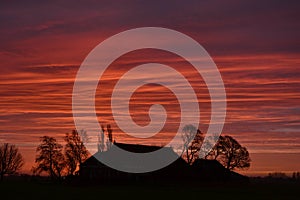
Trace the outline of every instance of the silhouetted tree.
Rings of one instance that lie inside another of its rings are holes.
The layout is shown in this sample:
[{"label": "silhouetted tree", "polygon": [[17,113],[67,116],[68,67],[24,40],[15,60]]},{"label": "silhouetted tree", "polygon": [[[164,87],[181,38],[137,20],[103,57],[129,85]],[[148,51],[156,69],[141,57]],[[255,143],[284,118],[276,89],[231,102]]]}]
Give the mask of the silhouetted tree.
[{"label": "silhouetted tree", "polygon": [[[98,151],[102,152],[106,150],[104,149],[108,150],[110,149],[113,142],[113,135],[112,133],[113,131],[110,124],[108,124],[105,129],[104,125],[101,125],[101,131],[99,135],[98,136],[98,142],[97,147],[98,145]],[[105,142],[105,132],[107,132],[107,136],[108,138]]]},{"label": "silhouetted tree", "polygon": [[110,149],[113,142],[113,138],[112,131],[113,131],[110,124],[108,124],[107,127],[108,138],[107,145],[107,149]]},{"label": "silhouetted tree", "polygon": [[300,172],[293,172],[292,177],[294,180],[299,180],[300,178]]},{"label": "silhouetted tree", "polygon": [[285,173],[281,172],[271,172],[273,173],[269,173],[267,177],[269,178],[280,179],[288,179],[289,178]]},{"label": "silhouetted tree", "polygon": [[17,147],[8,143],[4,143],[4,144],[0,146],[0,180],[2,181],[5,174],[14,174],[19,170],[20,170],[23,165],[24,165],[24,161],[22,156]]},{"label": "silhouetted tree", "polygon": [[182,131],[183,148],[182,156],[186,161],[188,164],[192,164],[193,163],[195,159],[197,159],[199,155],[198,153],[200,149],[203,142],[204,137],[202,132],[194,126],[192,125],[185,125]]},{"label": "silhouetted tree", "polygon": [[77,168],[77,162],[75,157],[72,152],[66,151],[65,152],[65,160],[66,170],[67,175],[73,175]]},{"label": "silhouetted tree", "polygon": [[75,172],[78,167],[86,160],[88,156],[88,152],[85,146],[83,141],[88,141],[86,131],[82,130],[79,134],[76,130],[74,130],[70,133],[66,133],[66,136],[64,137],[65,143],[66,141],[65,150],[66,164],[68,172],[68,175],[74,175]]},{"label": "silhouetted tree", "polygon": [[99,152],[103,152],[105,149],[105,142],[104,140],[105,136],[104,138],[105,134],[105,129],[103,125],[101,125],[101,131],[99,135],[98,136],[98,150]]},{"label": "silhouetted tree", "polygon": [[110,124],[107,125],[108,137],[110,142],[113,142],[112,129]]},{"label": "silhouetted tree", "polygon": [[202,151],[199,153],[202,153],[202,155],[198,155],[202,157],[201,158],[209,160],[216,160],[217,156],[217,154],[218,153],[214,152],[214,145],[219,138],[218,136],[210,135],[206,135],[206,140],[204,143],[204,137],[203,135],[203,140],[201,146]]},{"label": "silhouetted tree", "polygon": [[41,172],[45,172],[49,174],[49,176],[53,179],[61,179],[62,175],[62,173],[66,165],[64,157],[62,152],[63,146],[57,142],[55,138],[47,136],[43,136],[42,138],[41,136],[41,143],[37,148],[37,156],[35,161],[37,165],[33,170],[35,174],[36,173],[40,174]]},{"label": "silhouetted tree", "polygon": [[233,137],[229,136],[225,135],[227,136],[220,136],[218,141],[209,155],[212,159],[216,159],[217,160],[225,167],[230,170],[233,170],[237,168],[243,169],[247,168],[246,169],[250,167],[250,163],[251,161],[249,153],[246,148],[246,147],[241,146]]}]

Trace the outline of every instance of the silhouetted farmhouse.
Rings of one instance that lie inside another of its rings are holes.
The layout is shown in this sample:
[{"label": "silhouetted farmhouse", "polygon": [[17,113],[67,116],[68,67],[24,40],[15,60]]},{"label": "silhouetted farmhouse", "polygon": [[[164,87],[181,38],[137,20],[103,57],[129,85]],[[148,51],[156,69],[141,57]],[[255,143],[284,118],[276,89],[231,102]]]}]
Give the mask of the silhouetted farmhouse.
[{"label": "silhouetted farmhouse", "polygon": [[86,160],[80,167],[79,175],[82,180],[90,181],[105,182],[103,183],[118,181],[118,182],[125,181],[139,181],[143,182],[168,181],[194,180],[211,181],[225,181],[229,180],[242,181],[246,181],[249,179],[244,176],[226,169],[216,160],[209,160],[199,159],[194,162],[191,166],[186,163],[182,158],[178,158],[176,161],[165,167],[156,171],[151,172],[147,173],[129,173],[123,172],[113,169],[98,161],[95,157],[101,158],[101,156],[105,156],[109,151],[113,151],[115,145],[125,150],[136,153],[145,153],[155,151],[161,148],[165,148],[165,150],[171,154],[176,154],[171,147],[163,147],[142,145],[130,144],[118,143],[114,143],[110,150],[106,152],[98,152]]}]

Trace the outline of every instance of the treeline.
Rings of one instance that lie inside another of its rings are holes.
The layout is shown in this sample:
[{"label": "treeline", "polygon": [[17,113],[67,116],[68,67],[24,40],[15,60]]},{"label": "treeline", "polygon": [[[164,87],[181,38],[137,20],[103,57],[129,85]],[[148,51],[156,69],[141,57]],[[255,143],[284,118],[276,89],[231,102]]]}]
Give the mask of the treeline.
[{"label": "treeline", "polygon": [[294,172],[290,175],[292,176],[290,176],[283,172],[273,172],[269,173],[266,177],[266,178],[275,179],[287,179],[300,180],[300,172]]},{"label": "treeline", "polygon": [[[55,137],[45,136],[40,138],[40,143],[36,150],[37,156],[36,154],[35,165],[31,168],[34,175],[46,174],[54,180],[60,180],[64,177],[77,175],[81,164],[90,156],[84,144],[90,142],[85,130],[78,131],[74,130],[70,133],[66,133],[63,139],[64,139],[65,145],[59,144]],[[207,151],[205,156],[202,157],[205,159],[211,159],[219,161],[223,166],[229,170],[233,170],[238,168],[245,169],[249,168],[250,166],[251,159],[246,147],[242,146],[239,142],[232,137],[227,135],[216,138],[211,138],[207,136],[208,142],[204,144],[205,134],[192,125],[186,125],[182,131],[183,148],[181,154],[182,158],[190,165],[197,159],[199,159],[199,152],[201,148]],[[22,156],[15,145],[4,144],[0,149],[0,157],[1,161],[0,166],[1,180],[5,174],[14,174],[25,164]],[[113,141],[112,129],[109,123],[106,127],[101,126],[100,134],[98,136],[98,151],[105,151],[109,149]],[[104,138],[108,138],[106,142]]]}]

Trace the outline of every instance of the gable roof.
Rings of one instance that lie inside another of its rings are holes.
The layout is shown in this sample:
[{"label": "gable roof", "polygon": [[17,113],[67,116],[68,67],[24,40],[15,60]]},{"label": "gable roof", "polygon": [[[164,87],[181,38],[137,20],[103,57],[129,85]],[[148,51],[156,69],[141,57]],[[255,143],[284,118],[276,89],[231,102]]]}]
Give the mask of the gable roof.
[{"label": "gable roof", "polygon": [[126,151],[136,153],[147,153],[156,151],[163,148],[169,155],[174,156],[178,156],[173,150],[171,147],[162,147],[150,145],[132,144],[124,143],[120,143],[114,142],[110,150],[102,152],[99,151],[97,152],[93,155],[88,158],[85,162],[81,164],[81,166],[94,165],[102,165],[102,164],[98,159],[102,157],[103,158],[107,157],[108,156],[112,156],[116,146]]},{"label": "gable roof", "polygon": [[162,148],[171,148],[169,147],[165,147],[153,146],[147,145],[135,144],[119,143],[116,142],[113,144],[120,148],[127,151],[135,153],[144,153],[153,152]]}]

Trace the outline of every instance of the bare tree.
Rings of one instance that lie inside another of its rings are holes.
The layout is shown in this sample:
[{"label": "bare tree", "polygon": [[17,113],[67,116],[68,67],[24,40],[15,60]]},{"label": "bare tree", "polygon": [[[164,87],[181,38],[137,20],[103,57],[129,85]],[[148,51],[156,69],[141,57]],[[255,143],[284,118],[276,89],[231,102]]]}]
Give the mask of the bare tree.
[{"label": "bare tree", "polygon": [[21,169],[24,164],[24,161],[22,156],[17,147],[8,143],[4,143],[4,144],[0,146],[0,176],[1,176],[0,180],[2,181],[5,174],[14,174],[19,170]]},{"label": "bare tree", "polygon": [[73,175],[77,168],[77,162],[75,157],[72,152],[66,151],[65,152],[65,158],[67,175]]},{"label": "bare tree", "polygon": [[292,177],[292,179],[296,180],[300,180],[300,172],[293,172]]},{"label": "bare tree", "polygon": [[113,141],[112,131],[113,131],[110,124],[108,124],[107,127],[108,137],[110,142],[114,142]]},{"label": "bare tree", "polygon": [[219,138],[218,136],[210,135],[206,135],[206,140],[205,142],[203,141],[201,146],[202,152],[199,153],[202,153],[201,157],[208,160],[217,160],[215,159],[219,156],[219,152],[216,152],[216,148],[215,150],[214,145]]},{"label": "bare tree", "polygon": [[[98,151],[102,152],[106,150],[104,149],[108,150],[110,149],[113,142],[113,133],[112,135],[113,130],[114,129],[112,129],[110,124],[109,123],[106,127],[106,131],[104,125],[101,125],[101,132],[99,136],[98,134]],[[105,142],[105,132],[107,132],[107,136],[108,138]]]},{"label": "bare tree", "polygon": [[202,132],[194,126],[192,125],[187,125],[183,128],[182,133],[183,147],[182,156],[186,161],[188,164],[192,164],[193,163],[195,159],[197,159],[199,155],[198,154],[199,151],[203,142],[204,137]]},{"label": "bare tree", "polygon": [[239,144],[233,137],[229,136],[225,135],[227,136],[220,136],[219,140],[213,149],[210,154],[211,158],[218,160],[223,166],[230,170],[233,170],[237,168],[244,169],[246,169],[250,167],[250,163],[251,161],[249,153],[246,148]]},{"label": "bare tree", "polygon": [[98,136],[98,150],[99,152],[103,152],[105,149],[105,142],[104,140],[105,136],[104,138],[105,134],[105,129],[103,125],[101,125],[101,131],[99,135]]},{"label": "bare tree", "polygon": [[268,177],[267,175],[268,178],[279,179],[288,179],[289,177],[286,173],[280,172],[271,172],[273,173],[268,173]]},{"label": "bare tree", "polygon": [[107,149],[110,149],[113,141],[113,137],[112,132],[113,131],[110,124],[107,125],[108,138],[107,145]]},{"label": "bare tree", "polygon": [[83,130],[79,133],[75,130],[74,130],[70,133],[66,133],[66,135],[64,139],[66,143],[65,147],[65,151],[66,163],[68,171],[68,175],[74,175],[75,172],[78,167],[86,160],[88,156],[88,152],[83,142],[85,139],[87,142],[87,135],[85,131]]},{"label": "bare tree", "polygon": [[63,146],[57,142],[55,138],[47,136],[43,136],[42,138],[41,136],[41,143],[37,148],[37,150],[36,150],[38,154],[35,161],[37,165],[34,169],[34,172],[40,174],[38,173],[44,172],[48,173],[51,178],[54,179],[61,179],[63,171],[65,167],[65,160],[62,152]]}]

